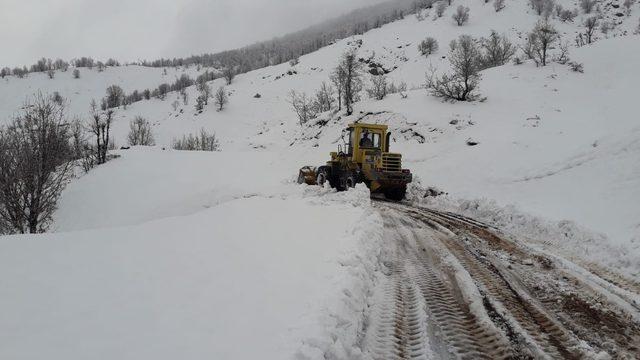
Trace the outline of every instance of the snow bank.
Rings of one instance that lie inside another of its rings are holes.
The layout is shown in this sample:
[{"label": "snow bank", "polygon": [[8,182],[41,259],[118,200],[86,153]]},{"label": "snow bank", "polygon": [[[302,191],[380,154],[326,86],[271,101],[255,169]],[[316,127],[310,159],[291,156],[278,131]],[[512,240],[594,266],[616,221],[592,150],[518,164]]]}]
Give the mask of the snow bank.
[{"label": "snow bank", "polygon": [[188,215],[161,218],[136,225],[40,235],[6,236],[0,239],[0,358],[13,359],[69,358],[116,359],[283,359],[293,357],[322,358],[321,354],[330,353],[346,359],[357,352],[357,338],[366,296],[371,287],[376,267],[375,249],[378,243],[381,223],[370,210],[368,195],[363,188],[340,194],[317,188],[289,185],[290,193],[236,199]]},{"label": "snow bank", "polygon": [[421,198],[419,190],[412,193],[414,202],[420,205],[458,213],[488,224],[506,232],[514,235],[528,244],[552,254],[560,254],[564,257],[581,263],[590,262],[610,268],[615,269],[632,278],[638,278],[640,274],[640,243],[632,241],[629,245],[614,245],[605,235],[594,232],[569,220],[555,221],[525,213],[515,205],[500,206],[495,201],[486,199],[458,199],[451,196],[444,196]]}]

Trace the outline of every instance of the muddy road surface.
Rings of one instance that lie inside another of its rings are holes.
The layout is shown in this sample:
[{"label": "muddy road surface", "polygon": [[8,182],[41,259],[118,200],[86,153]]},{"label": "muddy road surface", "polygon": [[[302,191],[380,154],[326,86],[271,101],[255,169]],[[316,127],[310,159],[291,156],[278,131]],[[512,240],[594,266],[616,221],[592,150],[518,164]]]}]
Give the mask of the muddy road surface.
[{"label": "muddy road surface", "polygon": [[385,202],[376,202],[377,207],[385,220],[385,249],[382,254],[385,274],[373,297],[373,305],[365,336],[365,351],[378,359],[640,359],[640,283],[603,269],[589,269],[552,254],[545,254],[535,251],[522,242],[486,225],[455,214]]}]

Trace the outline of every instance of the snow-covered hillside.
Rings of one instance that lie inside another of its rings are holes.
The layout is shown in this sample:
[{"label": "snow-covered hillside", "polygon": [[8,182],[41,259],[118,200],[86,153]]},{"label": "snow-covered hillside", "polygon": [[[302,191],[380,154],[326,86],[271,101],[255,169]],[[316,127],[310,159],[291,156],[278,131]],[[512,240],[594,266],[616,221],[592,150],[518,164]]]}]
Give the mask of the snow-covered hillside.
[{"label": "snow-covered hillside", "polygon": [[[598,32],[595,44],[569,50],[571,59],[584,64],[584,74],[557,63],[539,69],[532,63],[497,67],[482,72],[481,93],[486,101],[449,104],[431,96],[422,88],[428,66],[448,70],[447,44],[459,35],[488,36],[492,28],[518,44],[539,18],[523,0],[508,1],[505,9],[496,13],[491,3],[464,0],[449,7],[442,18],[434,18],[434,10],[425,11],[423,22],[412,16],[301,57],[299,65],[282,64],[239,75],[228,88],[231,103],[219,113],[211,102],[201,114],[194,109],[196,87],[187,88],[190,104],[172,108],[178,94],[136,103],[117,111],[113,131],[117,146],[125,145],[130,120],[141,114],[151,122],[158,146],[116,151],[121,156],[72,181],[64,192],[50,234],[0,237],[0,358],[35,359],[53,355],[57,358],[182,359],[218,358],[319,359],[329,351],[337,358],[355,358],[351,334],[362,325],[356,313],[364,308],[377,268],[382,224],[363,187],[344,193],[294,184],[299,166],[322,164],[340,143],[341,129],[356,120],[389,124],[393,134],[392,151],[399,152],[423,187],[436,186],[452,197],[437,206],[450,207],[460,199],[480,199],[464,210],[487,221],[523,216],[530,222],[518,229],[551,252],[555,251],[640,277],[640,123],[636,115],[637,83],[640,76],[640,37],[631,34],[638,23],[640,5],[634,3],[631,16],[616,17],[617,9],[603,4],[604,18],[620,22],[607,36]],[[380,101],[365,98],[356,104],[354,115],[321,114],[329,123],[300,125],[287,100],[290,90],[314,92],[328,77],[344,50],[358,46],[360,58],[371,58],[390,71],[389,80],[408,83],[407,99],[395,93]],[[118,84],[127,92],[155,87],[185,72],[195,78],[197,69],[160,69],[127,66],[82,72],[81,79],[73,79],[70,71],[50,79],[44,74],[32,74],[21,80],[10,76],[0,82],[0,121],[7,121],[33,91],[59,92],[70,101],[70,114],[87,118],[89,101],[103,97],[107,85]],[[181,152],[170,150],[172,139],[204,128],[216,132],[223,150],[215,153]],[[552,22],[571,44],[586,15],[580,14],[573,23]],[[418,54],[417,43],[428,36],[438,39],[440,51],[426,58]],[[457,27],[450,17],[459,3],[471,7],[469,24]],[[529,231],[539,225],[551,227],[558,231]],[[225,81],[219,78],[209,84],[215,89]],[[573,1],[562,1],[565,8],[578,7]],[[255,341],[251,346],[239,346],[246,338]]]}]

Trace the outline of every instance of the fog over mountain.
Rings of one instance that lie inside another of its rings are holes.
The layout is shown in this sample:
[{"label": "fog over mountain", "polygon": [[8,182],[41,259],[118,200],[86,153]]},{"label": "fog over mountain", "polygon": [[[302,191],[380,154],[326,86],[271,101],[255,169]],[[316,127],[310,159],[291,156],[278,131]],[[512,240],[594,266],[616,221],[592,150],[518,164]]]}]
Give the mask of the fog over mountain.
[{"label": "fog over mountain", "polygon": [[132,2],[124,0],[101,1],[97,0],[44,0],[38,1],[4,0],[0,18],[0,43],[13,50],[0,52],[0,65],[7,66],[29,64],[42,56],[54,58],[59,57],[66,59],[82,56],[101,58],[114,57],[124,61],[212,52],[238,47],[300,29],[315,23],[363,6],[379,3],[385,0],[187,0],[180,1],[162,0],[144,0]]}]

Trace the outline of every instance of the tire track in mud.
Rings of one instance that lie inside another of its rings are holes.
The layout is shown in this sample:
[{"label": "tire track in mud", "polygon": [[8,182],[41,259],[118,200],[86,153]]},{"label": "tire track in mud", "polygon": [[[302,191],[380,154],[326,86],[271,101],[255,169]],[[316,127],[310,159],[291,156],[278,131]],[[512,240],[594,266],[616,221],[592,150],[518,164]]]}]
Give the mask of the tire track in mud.
[{"label": "tire track in mud", "polygon": [[[451,349],[446,356],[439,352],[440,358],[560,358],[571,359],[592,358],[606,353],[615,358],[640,358],[640,325],[637,320],[640,313],[632,315],[626,313],[609,301],[605,289],[590,286],[577,273],[573,274],[567,269],[556,269],[556,264],[542,254],[537,254],[503,237],[497,229],[459,215],[396,204],[381,206],[386,216],[393,218],[393,212],[397,212],[396,219],[384,225],[391,229],[389,238],[403,242],[395,261],[404,265],[402,282],[415,284],[424,302],[431,348],[435,349],[439,343]],[[500,331],[499,335],[487,336],[486,328],[476,332],[472,329],[480,323],[471,315],[468,319],[463,316],[465,305],[456,289],[456,278],[428,254],[435,253],[439,243],[457,261],[473,280],[482,300],[485,313]],[[611,279],[616,279],[622,289],[634,292],[636,283],[607,270],[601,269],[594,275],[618,287]],[[412,228],[413,233],[396,236],[392,233]],[[543,283],[554,276],[560,282],[549,285]],[[406,246],[412,242],[417,243],[418,248],[426,244],[429,250]],[[530,262],[535,258],[535,266],[529,263],[522,265],[524,259]],[[421,233],[414,228],[423,228]]]},{"label": "tire track in mud", "polygon": [[[369,347],[374,359],[429,359],[433,358],[470,359],[499,359],[512,357],[507,341],[498,330],[480,322],[471,312],[468,305],[460,296],[460,292],[425,251],[419,252],[413,235],[409,229],[405,229],[405,235],[396,236],[397,241],[392,260],[387,263],[392,272],[386,280],[375,314],[373,337],[369,343]],[[393,219],[394,224],[388,224],[387,228],[406,227]]]}]

